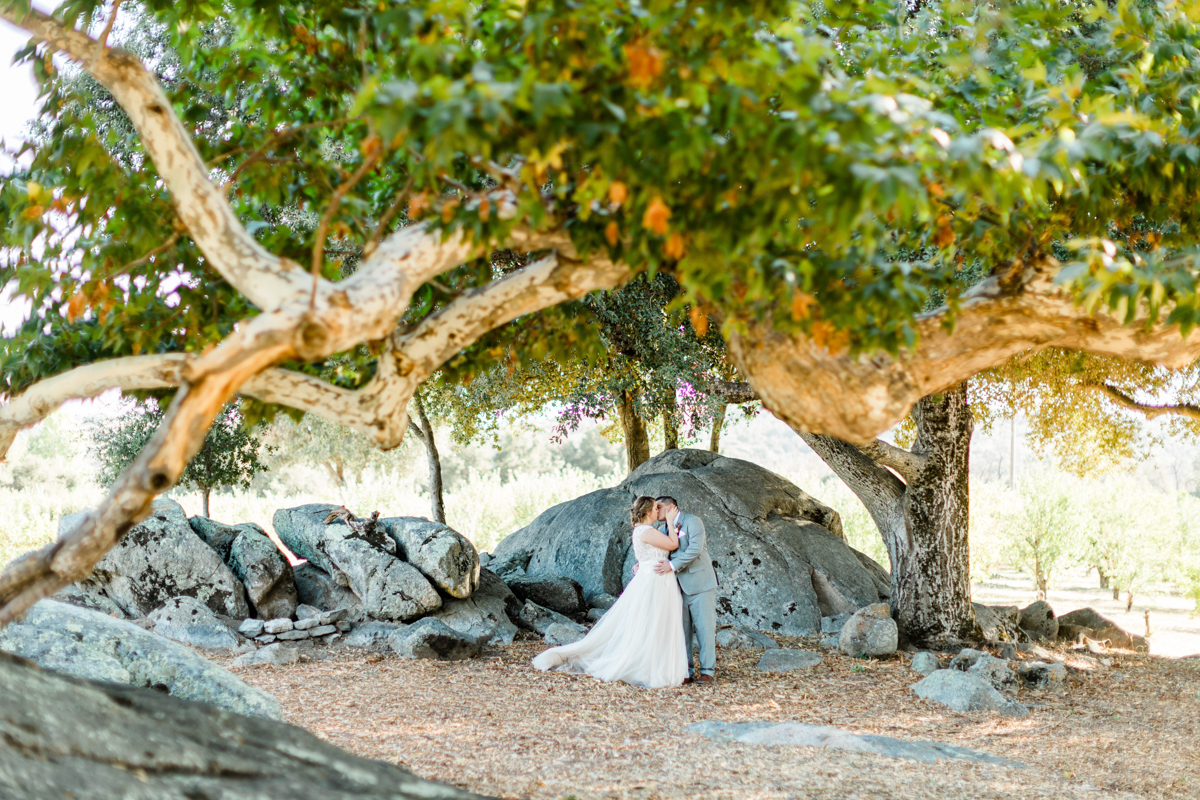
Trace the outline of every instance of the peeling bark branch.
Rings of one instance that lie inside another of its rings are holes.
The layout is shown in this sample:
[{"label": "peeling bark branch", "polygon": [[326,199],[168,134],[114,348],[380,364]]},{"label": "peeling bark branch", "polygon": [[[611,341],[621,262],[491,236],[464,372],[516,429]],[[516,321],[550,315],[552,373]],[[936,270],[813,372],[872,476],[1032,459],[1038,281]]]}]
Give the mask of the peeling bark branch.
[{"label": "peeling bark branch", "polygon": [[875,439],[859,448],[866,456],[881,465],[892,468],[903,478],[907,480],[924,468],[928,459],[921,455],[901,448],[879,439]]},{"label": "peeling bark branch", "polygon": [[137,356],[103,361],[80,367],[39,382],[11,400],[0,411],[0,461],[6,455],[17,433],[42,421],[69,400],[95,397],[111,389],[136,390],[167,388],[180,385],[182,370],[191,358],[188,353]]},{"label": "peeling bark branch", "polygon": [[1142,414],[1149,420],[1166,415],[1174,415],[1200,420],[1200,407],[1192,404],[1158,405],[1138,403],[1135,399],[1109,384],[1087,384],[1085,387],[1101,394],[1113,402],[1125,408]]},{"label": "peeling bark branch", "polygon": [[796,429],[821,433],[864,444],[903,419],[921,397],[942,392],[983,370],[996,366],[1019,352],[1053,347],[1141,360],[1178,368],[1200,358],[1200,331],[1183,338],[1177,326],[1148,322],[1148,310],[1130,324],[1104,311],[1090,314],[1052,282],[1060,264],[1047,256],[1035,264],[1011,267],[1001,276],[989,278],[966,294],[952,331],[945,328],[946,309],[926,315],[917,321],[918,343],[915,349],[894,356],[881,352],[857,355],[832,355],[803,336],[778,333],[764,325],[752,326],[747,333],[731,335],[729,345],[732,358],[770,411]]},{"label": "peeling bark branch", "polygon": [[112,94],[138,130],[145,148],[171,194],[179,217],[204,255],[207,263],[255,304],[264,309],[274,308],[281,300],[306,289],[306,275],[299,265],[268,252],[248,233],[234,214],[222,191],[211,182],[207,168],[155,77],[131,54],[119,48],[110,49],[88,35],[67,27],[52,17],[32,8],[17,9],[0,6],[0,18],[23,29],[80,65]]},{"label": "peeling bark branch", "polygon": [[797,431],[800,436],[856,495],[865,507],[880,531],[904,529],[903,502],[907,486],[894,474],[876,462],[855,445],[833,437]]}]

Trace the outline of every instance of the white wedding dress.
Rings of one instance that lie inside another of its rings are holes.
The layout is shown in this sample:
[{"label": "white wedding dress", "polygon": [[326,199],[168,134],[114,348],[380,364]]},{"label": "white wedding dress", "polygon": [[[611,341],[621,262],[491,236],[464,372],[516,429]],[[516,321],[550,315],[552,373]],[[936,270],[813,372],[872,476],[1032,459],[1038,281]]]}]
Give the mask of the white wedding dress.
[{"label": "white wedding dress", "polygon": [[639,525],[633,531],[632,544],[639,566],[638,571],[615,603],[581,641],[547,650],[532,660],[537,669],[589,674],[604,681],[621,681],[641,687],[654,688],[682,685],[688,673],[682,623],[682,599],[674,573],[659,575],[654,572],[654,564],[666,560],[670,552],[641,542],[641,532],[659,533],[651,526]]}]

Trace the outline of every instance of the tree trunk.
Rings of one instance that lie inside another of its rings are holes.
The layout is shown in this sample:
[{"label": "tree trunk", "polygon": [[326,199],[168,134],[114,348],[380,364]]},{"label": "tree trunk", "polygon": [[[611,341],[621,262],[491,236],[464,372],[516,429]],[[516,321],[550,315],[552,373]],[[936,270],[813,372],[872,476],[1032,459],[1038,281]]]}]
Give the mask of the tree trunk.
[{"label": "tree trunk", "polygon": [[1133,595],[1132,590],[1127,590],[1127,594],[1125,612],[1127,613],[1131,612],[1132,607],[1133,603]]},{"label": "tree trunk", "polygon": [[445,524],[445,518],[442,471],[439,454],[437,448],[432,425],[426,413],[422,399],[419,394],[413,396],[413,403],[416,408],[420,422],[419,434],[426,451],[429,473],[429,489],[431,497],[431,512],[433,521]]},{"label": "tree trunk", "polygon": [[1116,585],[1113,585],[1112,590],[1112,594],[1113,600],[1120,600],[1120,587]]},{"label": "tree trunk", "polygon": [[210,511],[210,489],[201,486],[202,504],[202,515],[207,518],[211,518]]},{"label": "tree trunk", "polygon": [[727,405],[722,405],[714,417],[712,430],[710,440],[710,451],[714,453],[719,453],[719,449],[721,432],[725,418]]},{"label": "tree trunk", "polygon": [[973,424],[963,383],[944,393],[923,398],[912,411],[919,432],[911,454],[904,453],[904,480],[866,455],[862,449],[836,438],[803,433],[803,438],[863,502],[882,535],[891,563],[892,588],[891,607],[902,636],[914,644],[980,637],[970,596],[968,535],[969,515],[969,447]]},{"label": "tree trunk", "polygon": [[1110,588],[1110,577],[1106,575],[1101,567],[1097,566],[1096,568],[1099,578],[1099,588],[1104,589]]},{"label": "tree trunk", "polygon": [[618,413],[623,432],[627,457],[628,472],[632,473],[637,467],[649,460],[649,439],[646,425],[644,420],[638,416],[635,404],[631,393],[624,391],[618,400]]},{"label": "tree trunk", "polygon": [[678,428],[674,413],[674,409],[669,407],[664,407],[662,415],[664,430],[664,451],[669,450],[678,449]]}]

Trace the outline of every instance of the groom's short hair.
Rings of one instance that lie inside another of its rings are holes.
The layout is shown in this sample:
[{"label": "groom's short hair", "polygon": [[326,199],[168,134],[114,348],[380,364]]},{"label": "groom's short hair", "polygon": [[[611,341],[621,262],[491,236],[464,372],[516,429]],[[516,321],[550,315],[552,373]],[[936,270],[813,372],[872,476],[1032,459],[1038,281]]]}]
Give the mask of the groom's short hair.
[{"label": "groom's short hair", "polygon": [[678,504],[674,497],[667,496],[656,497],[656,502],[661,503],[668,506],[674,506],[678,507]]}]

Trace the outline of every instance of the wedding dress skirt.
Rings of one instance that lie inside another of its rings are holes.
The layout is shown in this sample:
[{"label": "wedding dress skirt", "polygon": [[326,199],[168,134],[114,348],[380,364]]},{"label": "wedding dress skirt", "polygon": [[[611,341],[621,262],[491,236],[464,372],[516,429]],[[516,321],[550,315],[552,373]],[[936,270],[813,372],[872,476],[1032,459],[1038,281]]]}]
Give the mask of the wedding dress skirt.
[{"label": "wedding dress skirt", "polygon": [[[636,686],[655,688],[681,685],[689,673],[682,626],[682,598],[674,573],[659,575],[654,572],[655,563],[666,559],[652,557],[639,561],[638,572],[615,603],[581,641],[547,650],[532,660],[537,669],[589,674],[603,681],[622,681]],[[634,538],[639,557],[648,546]],[[666,551],[650,548],[665,557]]]}]

